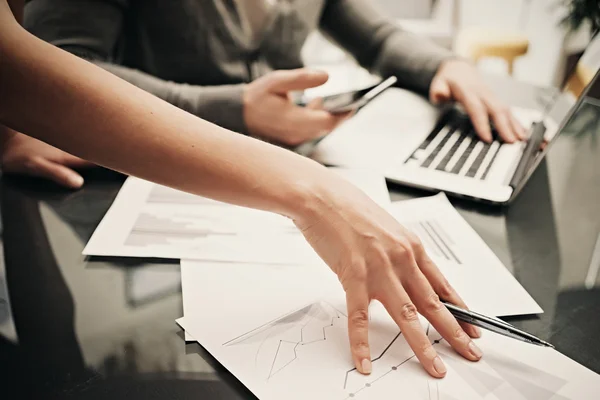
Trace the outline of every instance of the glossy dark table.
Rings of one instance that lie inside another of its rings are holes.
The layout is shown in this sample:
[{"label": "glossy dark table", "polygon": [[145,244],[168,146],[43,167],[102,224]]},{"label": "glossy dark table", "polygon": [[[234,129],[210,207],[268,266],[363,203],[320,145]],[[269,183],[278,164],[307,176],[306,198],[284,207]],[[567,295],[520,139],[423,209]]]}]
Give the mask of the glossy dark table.
[{"label": "glossy dark table", "polygon": [[[69,192],[38,180],[3,178],[0,191],[5,268],[5,284],[0,286],[0,315],[0,399],[7,399],[233,399],[252,398],[251,394],[197,344],[186,344],[174,320],[182,315],[178,265],[176,261],[123,259],[85,259],[81,254],[84,245],[112,202],[124,178],[116,173],[97,169],[86,173],[86,185],[81,191]],[[578,125],[561,136],[516,202],[506,209],[453,200],[462,214],[544,309],[544,315],[517,318],[510,321],[555,344],[558,350],[595,371],[600,373],[600,276],[589,270],[592,251],[600,230],[600,127],[592,120],[600,117],[600,108],[579,118]],[[394,201],[427,193],[394,186],[390,188]],[[11,315],[6,300],[5,285],[9,291]]]}]

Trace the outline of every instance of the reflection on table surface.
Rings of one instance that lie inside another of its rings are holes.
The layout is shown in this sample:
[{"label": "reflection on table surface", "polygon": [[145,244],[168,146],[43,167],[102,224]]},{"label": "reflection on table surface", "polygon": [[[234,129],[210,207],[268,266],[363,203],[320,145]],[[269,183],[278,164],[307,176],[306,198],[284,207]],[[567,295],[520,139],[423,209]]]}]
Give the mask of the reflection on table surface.
[{"label": "reflection on table surface", "polygon": [[[0,376],[2,391],[19,389],[22,398],[125,398],[136,399],[201,397],[231,399],[251,397],[250,393],[195,343],[186,345],[174,320],[182,315],[179,269],[175,261],[99,258],[86,260],[81,254],[83,247],[113,200],[124,178],[118,174],[98,169],[88,172],[86,187],[76,192],[63,191],[48,183],[23,179],[2,179],[1,200],[5,271],[0,277]],[[557,141],[516,202],[507,208],[490,207],[464,201],[453,201],[462,214],[546,312],[539,316],[513,318],[511,322],[556,345],[557,350],[600,373],[600,349],[592,340],[600,330],[600,276],[590,268],[591,255],[600,230],[600,150],[599,107],[592,105],[578,115]],[[392,200],[407,199],[427,193],[391,185]],[[7,300],[6,287],[10,296],[10,314]]]}]

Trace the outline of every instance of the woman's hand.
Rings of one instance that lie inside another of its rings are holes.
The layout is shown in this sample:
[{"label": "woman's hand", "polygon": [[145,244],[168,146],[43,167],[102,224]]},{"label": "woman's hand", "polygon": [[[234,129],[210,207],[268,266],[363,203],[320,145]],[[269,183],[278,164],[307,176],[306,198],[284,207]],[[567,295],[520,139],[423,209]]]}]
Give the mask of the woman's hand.
[{"label": "woman's hand", "polygon": [[478,361],[483,354],[472,341],[470,337],[480,337],[479,328],[465,324],[461,326],[441,302],[440,298],[462,307],[467,307],[425,252],[419,239],[403,227],[389,214],[370,200],[363,192],[344,181],[327,174],[327,189],[317,193],[304,217],[296,218],[295,222],[313,248],[337,275],[346,293],[350,342],[354,363],[359,372],[367,374],[372,370],[368,337],[368,309],[371,299],[380,301],[400,328],[405,338],[428,373],[435,377],[444,377],[446,368],[422,328],[417,313],[423,314],[456,351],[469,360]]}]

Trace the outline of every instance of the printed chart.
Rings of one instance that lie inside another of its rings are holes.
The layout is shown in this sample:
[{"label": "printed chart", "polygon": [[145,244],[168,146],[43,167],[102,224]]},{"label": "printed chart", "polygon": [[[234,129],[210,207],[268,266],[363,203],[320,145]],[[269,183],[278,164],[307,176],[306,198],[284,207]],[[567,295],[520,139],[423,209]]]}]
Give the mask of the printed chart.
[{"label": "printed chart", "polygon": [[461,265],[463,262],[460,257],[459,250],[451,236],[447,232],[440,221],[435,219],[430,220],[412,221],[403,222],[405,226],[420,238],[426,250],[431,256],[445,260],[446,262],[455,263]]},{"label": "printed chart", "polygon": [[378,399],[397,398],[395,394],[403,392],[403,398],[430,400],[489,399],[518,399],[561,400],[567,398],[556,394],[567,382],[564,378],[496,353],[486,354],[485,362],[473,363],[459,357],[429,324],[424,324],[427,335],[445,361],[449,371],[445,379],[439,380],[428,377],[418,363],[414,354],[398,330],[389,329],[372,333],[376,337],[371,337],[373,369],[371,376],[365,376],[357,372],[355,368],[348,368],[339,363],[330,363],[331,359],[348,360],[347,316],[341,309],[326,301],[318,301],[242,334],[222,344],[228,353],[240,349],[240,355],[244,354],[252,359],[247,361],[269,393],[272,386],[278,394],[282,384],[292,393],[301,393],[305,397],[317,395],[301,380],[310,379],[319,388],[332,395],[322,398],[356,399]]},{"label": "printed chart", "polygon": [[[229,204],[197,196],[139,179],[130,177],[123,186],[113,204],[93,234],[84,250],[85,255],[100,256],[150,257],[176,259],[184,258],[228,262],[283,264],[300,264],[308,262],[318,262],[318,257],[306,241],[291,219],[278,214]],[[386,206],[391,204],[384,178],[367,171],[332,168],[335,172],[354,184],[381,205]]]}]

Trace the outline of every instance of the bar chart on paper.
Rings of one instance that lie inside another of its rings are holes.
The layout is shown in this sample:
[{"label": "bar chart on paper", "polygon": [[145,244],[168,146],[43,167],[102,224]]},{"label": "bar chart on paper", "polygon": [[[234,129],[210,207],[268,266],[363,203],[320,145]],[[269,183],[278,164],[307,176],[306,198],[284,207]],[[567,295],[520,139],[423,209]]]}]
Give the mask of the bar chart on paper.
[{"label": "bar chart on paper", "polygon": [[460,251],[454,240],[447,232],[440,220],[432,219],[431,220],[411,221],[404,221],[403,224],[420,238],[427,252],[436,259],[440,259],[450,263],[463,264],[459,252]]},{"label": "bar chart on paper", "polygon": [[[84,255],[169,258],[173,259],[188,258],[219,261],[254,262],[297,264],[309,262],[318,262],[318,258],[291,219],[274,213],[229,204],[197,196],[139,179],[130,177],[125,183],[110,209],[95,231],[84,250]],[[335,172],[356,185],[377,202],[383,205],[389,205],[390,201],[384,178],[371,172],[333,168]]]},{"label": "bar chart on paper", "polygon": [[299,233],[291,221],[278,215],[241,207],[236,207],[231,205],[157,185],[153,185],[144,208],[136,220],[124,244],[135,246],[146,246],[167,245],[192,246],[196,243],[200,243],[207,238],[220,236],[232,238],[245,233],[250,234],[255,230],[256,224],[260,224],[262,230],[266,231],[271,230],[280,234],[295,234]]},{"label": "bar chart on paper", "polygon": [[[224,261],[286,263],[298,262],[302,259],[313,260],[316,256],[305,242],[301,234],[290,219],[273,213],[227,204],[137,179],[130,178],[126,182],[113,205],[86,246],[83,254],[140,257],[154,257],[171,259],[190,258]],[[290,262],[290,254],[296,255]]]}]

